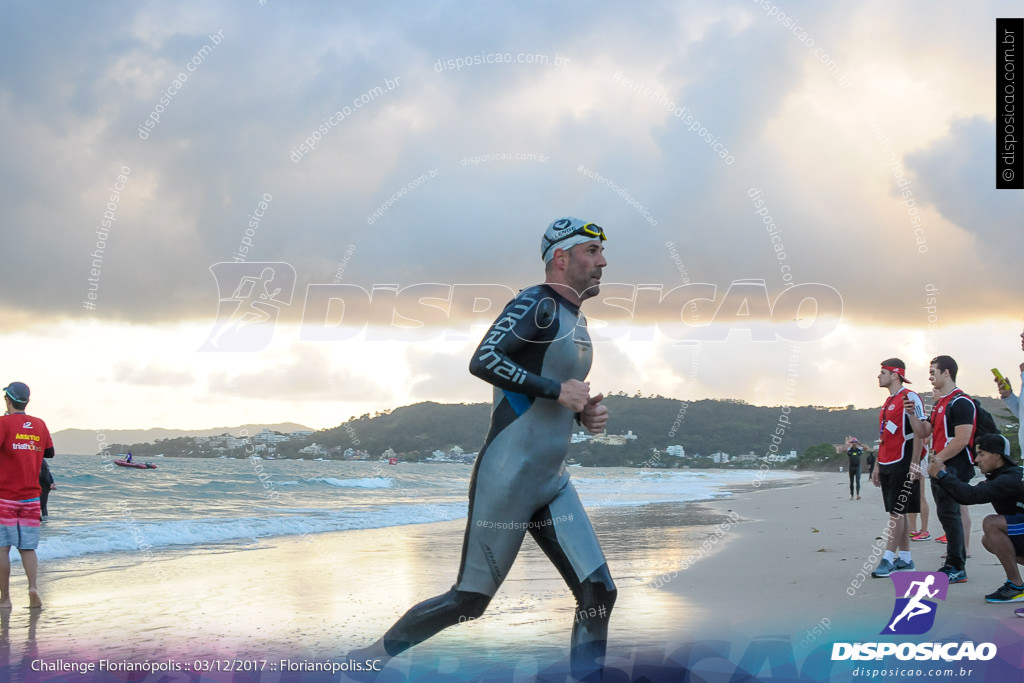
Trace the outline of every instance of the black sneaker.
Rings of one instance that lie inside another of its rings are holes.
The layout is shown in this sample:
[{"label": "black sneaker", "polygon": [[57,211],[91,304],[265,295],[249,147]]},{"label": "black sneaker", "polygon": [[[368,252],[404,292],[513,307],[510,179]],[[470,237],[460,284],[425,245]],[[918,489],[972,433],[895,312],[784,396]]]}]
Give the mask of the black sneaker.
[{"label": "black sneaker", "polygon": [[1024,586],[1017,586],[1008,581],[992,593],[985,596],[985,601],[994,603],[1015,602],[1024,601]]}]

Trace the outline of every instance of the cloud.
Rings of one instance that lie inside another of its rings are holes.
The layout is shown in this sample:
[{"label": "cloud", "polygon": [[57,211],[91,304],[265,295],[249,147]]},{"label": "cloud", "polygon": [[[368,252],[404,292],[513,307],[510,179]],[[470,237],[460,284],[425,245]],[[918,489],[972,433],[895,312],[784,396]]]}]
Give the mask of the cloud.
[{"label": "cloud", "polygon": [[307,345],[297,345],[293,349],[288,360],[258,371],[234,373],[216,371],[210,374],[207,384],[211,393],[258,400],[270,399],[284,403],[319,401],[355,402],[360,401],[385,401],[394,399],[394,392],[388,390],[376,380],[346,368],[333,368],[326,352]]},{"label": "cloud", "polygon": [[141,386],[172,387],[181,387],[194,384],[196,380],[194,372],[183,370],[177,370],[154,364],[142,366],[127,362],[120,362],[115,364],[113,372],[114,381]]},{"label": "cloud", "polygon": [[995,137],[994,122],[981,116],[955,120],[950,126],[948,134],[926,149],[910,153],[906,157],[907,168],[918,179],[914,191],[922,202],[936,207],[945,218],[973,237],[980,257],[985,262],[988,278],[976,284],[984,287],[996,282],[1003,286],[1009,285],[1012,279],[1010,273],[1019,268],[1020,251],[1008,247],[1021,245],[1020,215],[1024,214],[1024,195],[1018,192],[995,189],[994,164]]},{"label": "cloud", "polygon": [[464,402],[467,396],[474,396],[478,401],[487,402],[491,401],[492,388],[469,373],[468,367],[472,349],[466,354],[466,346],[455,353],[437,352],[424,352],[421,348],[411,347],[406,354],[406,360],[409,366],[412,379],[409,396],[412,401],[430,400],[446,402]]}]

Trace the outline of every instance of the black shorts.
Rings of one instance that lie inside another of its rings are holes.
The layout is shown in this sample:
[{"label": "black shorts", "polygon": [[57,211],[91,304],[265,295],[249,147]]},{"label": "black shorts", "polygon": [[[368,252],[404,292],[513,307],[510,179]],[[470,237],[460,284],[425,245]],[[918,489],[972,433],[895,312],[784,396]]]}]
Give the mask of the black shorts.
[{"label": "black shorts", "polygon": [[920,513],[920,483],[910,477],[910,461],[901,461],[890,465],[886,464],[878,465],[879,479],[883,497],[883,501],[886,512],[897,514]]},{"label": "black shorts", "polygon": [[1017,557],[1024,557],[1024,514],[1017,514],[1013,515],[1004,515],[1006,521],[1008,534],[1014,546]]}]

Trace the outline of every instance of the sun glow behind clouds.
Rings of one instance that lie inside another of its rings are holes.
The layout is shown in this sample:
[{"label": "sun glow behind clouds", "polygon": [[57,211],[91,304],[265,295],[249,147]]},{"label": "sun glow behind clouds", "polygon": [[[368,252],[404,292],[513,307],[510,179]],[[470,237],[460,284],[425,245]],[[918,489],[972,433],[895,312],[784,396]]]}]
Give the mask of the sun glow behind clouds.
[{"label": "sun glow behind clouds", "polygon": [[[279,325],[269,346],[256,352],[198,352],[212,327],[202,323],[150,326],[67,321],[51,327],[44,337],[31,329],[2,334],[3,347],[17,350],[18,367],[8,369],[5,381],[27,381],[33,390],[32,411],[49,422],[54,431],[66,428],[207,428],[257,422],[298,422],[314,428],[335,427],[347,418],[425,400],[452,402],[489,402],[491,388],[468,374],[468,361],[486,327],[474,324],[468,336],[439,329],[433,340],[401,341],[383,329],[368,329],[343,342],[300,342],[298,325]],[[968,392],[995,395],[988,368],[998,366],[1009,378],[1017,377],[1016,338],[1020,331],[1020,320],[994,319],[968,325],[942,325],[929,332],[924,314],[920,326],[900,328],[843,323],[824,339],[804,343],[751,341],[749,331],[735,329],[721,342],[677,343],[651,326],[635,326],[613,340],[594,343],[594,366],[589,379],[594,393],[657,394],[689,401],[704,398],[741,398],[751,403],[770,405],[786,403],[785,385],[788,359],[799,345],[800,367],[795,404],[874,406],[879,402],[875,376],[882,357],[903,357],[916,390],[928,392],[927,363],[937,353],[951,354],[961,366],[959,382]]]}]

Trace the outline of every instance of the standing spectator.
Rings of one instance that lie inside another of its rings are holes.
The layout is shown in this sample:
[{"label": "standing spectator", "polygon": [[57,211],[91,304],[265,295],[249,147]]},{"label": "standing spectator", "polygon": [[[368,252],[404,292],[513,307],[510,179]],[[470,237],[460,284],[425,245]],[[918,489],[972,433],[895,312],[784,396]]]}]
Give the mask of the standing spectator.
[{"label": "standing spectator", "polygon": [[[905,364],[901,359],[891,358],[882,362],[878,380],[879,387],[889,390],[889,396],[881,410],[879,418],[880,440],[877,472],[872,473],[872,483],[882,489],[884,507],[890,518],[885,552],[872,576],[876,578],[888,577],[893,571],[914,570],[915,566],[911,557],[907,513],[919,511],[919,481],[922,477],[920,466],[925,431],[920,418],[925,415],[919,395],[906,388]],[[916,432],[908,413],[918,416]]]},{"label": "standing spectator", "polygon": [[855,486],[856,488],[856,499],[860,500],[860,476],[861,456],[863,451],[857,438],[850,436],[849,441],[850,445],[847,451],[849,459],[850,499],[853,500],[855,495]]},{"label": "standing spectator", "polygon": [[[912,426],[917,431],[919,423],[924,425],[926,435],[931,437],[932,459],[929,468],[943,466],[946,474],[967,483],[973,475],[974,454],[971,445],[976,417],[975,403],[955,383],[958,366],[951,356],[941,355],[932,359],[929,368],[929,378],[938,396],[927,422],[920,422],[917,415],[911,415]],[[938,569],[948,575],[950,584],[967,582],[964,530],[960,505],[947,489],[933,479],[931,485],[937,515],[947,538],[947,551],[945,563]]]},{"label": "standing spectator", "polygon": [[[1008,378],[1004,378],[1004,382],[995,379],[999,392],[1000,396],[1011,412],[1018,420],[1018,441],[1022,454],[1024,454],[1024,391],[1020,391],[1020,395],[1015,395],[1012,390],[1012,386]],[[1024,363],[1021,363],[1019,367],[1021,374],[1022,387],[1024,387]],[[1021,333],[1021,343],[1022,351],[1024,351],[1024,332]]]},{"label": "standing spectator", "polygon": [[9,589],[10,573],[11,568],[9,554],[12,544],[18,548],[28,583],[30,608],[40,608],[42,604],[38,594],[37,579],[38,561],[35,550],[39,543],[40,511],[40,497],[39,474],[44,456],[53,457],[53,445],[48,429],[43,421],[25,413],[30,394],[28,386],[20,382],[13,382],[3,390],[8,414],[0,418],[0,556],[0,609],[10,609],[12,605]]}]

